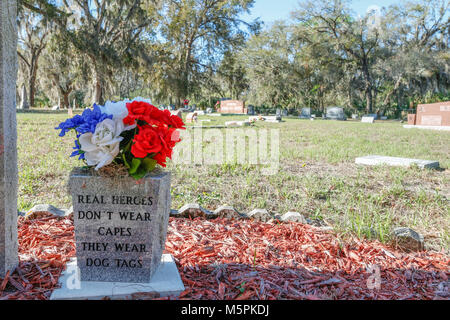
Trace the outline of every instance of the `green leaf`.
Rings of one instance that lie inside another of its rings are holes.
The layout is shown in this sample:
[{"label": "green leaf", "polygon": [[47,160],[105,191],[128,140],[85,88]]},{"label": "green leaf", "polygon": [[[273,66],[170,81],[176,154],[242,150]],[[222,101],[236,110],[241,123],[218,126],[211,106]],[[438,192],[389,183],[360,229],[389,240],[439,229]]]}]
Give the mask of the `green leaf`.
[{"label": "green leaf", "polygon": [[151,158],[150,158],[146,157],[148,158],[143,159],[142,163],[144,168],[145,168],[146,172],[150,172],[151,171],[156,167],[157,161]]},{"label": "green leaf", "polygon": [[131,176],[137,180],[141,179],[147,174],[147,170],[141,166],[136,172],[132,173],[130,173]]},{"label": "green leaf", "polygon": [[132,175],[136,173],[142,161],[142,160],[138,158],[134,158],[132,159],[131,168],[129,170],[130,175]]}]

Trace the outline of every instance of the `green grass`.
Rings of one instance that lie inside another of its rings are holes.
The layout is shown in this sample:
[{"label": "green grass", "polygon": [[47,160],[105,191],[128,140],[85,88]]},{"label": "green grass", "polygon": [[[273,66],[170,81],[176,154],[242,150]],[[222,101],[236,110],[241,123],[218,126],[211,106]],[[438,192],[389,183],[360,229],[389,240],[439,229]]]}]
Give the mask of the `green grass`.
[{"label": "green grass", "polygon": [[[327,221],[344,237],[348,235],[378,239],[389,243],[391,230],[397,226],[408,226],[424,234],[428,248],[448,251],[450,240],[449,232],[450,218],[450,132],[404,129],[399,122],[380,122],[370,124],[348,121],[344,122],[319,120],[311,121],[288,118],[286,122],[275,124],[258,122],[254,128],[280,128],[280,166],[277,175],[263,176],[256,166],[231,163],[221,165],[171,164],[167,168],[173,172],[172,185],[172,208],[178,208],[189,202],[196,202],[208,209],[214,209],[223,204],[232,205],[242,212],[247,212],[255,208],[265,208],[273,214],[283,214],[288,211],[297,211],[308,217]],[[73,134],[60,138],[54,127],[67,118],[66,114],[19,113],[18,117],[19,193],[19,210],[24,211],[39,203],[47,203],[62,207],[70,207],[71,200],[66,189],[67,178],[71,168],[82,163],[68,156],[72,152]],[[370,154],[438,160],[444,170],[421,170],[417,168],[367,167],[354,165],[354,158]],[[211,122],[203,122],[203,126],[215,126],[231,120],[246,120],[247,116],[206,117],[201,115],[200,119],[211,119]]]}]

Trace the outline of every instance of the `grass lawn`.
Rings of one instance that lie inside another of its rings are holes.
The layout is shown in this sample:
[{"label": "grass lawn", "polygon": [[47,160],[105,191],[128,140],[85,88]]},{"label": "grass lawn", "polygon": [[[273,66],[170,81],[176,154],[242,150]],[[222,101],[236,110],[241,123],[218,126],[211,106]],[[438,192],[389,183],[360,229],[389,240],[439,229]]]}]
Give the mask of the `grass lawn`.
[{"label": "grass lawn", "polygon": [[[404,129],[399,122],[379,122],[371,124],[349,121],[344,122],[319,120],[311,121],[287,118],[285,122],[279,124],[258,122],[254,128],[280,128],[280,164],[278,173],[270,176],[261,175],[257,167],[249,165],[227,164],[221,165],[169,164],[168,169],[172,171],[172,208],[178,208],[189,202],[196,202],[208,209],[212,210],[223,204],[233,205],[238,211],[247,212],[255,208],[265,208],[273,214],[283,214],[288,211],[297,211],[312,219],[322,219],[332,225],[341,236],[356,235],[360,237],[377,238],[383,242],[389,242],[392,229],[397,226],[408,226],[423,234],[428,248],[448,251],[450,242],[450,132]],[[74,158],[69,158],[73,145],[74,133],[61,139],[53,128],[68,117],[65,113],[18,113],[19,199],[19,210],[24,211],[39,203],[47,203],[64,208],[70,207],[71,200],[66,189],[67,178],[72,167],[83,164]],[[354,165],[355,157],[371,154],[435,160],[440,162],[442,170],[421,170],[416,168],[368,167]],[[212,122],[203,122],[204,126],[222,125],[226,121],[247,119],[247,116],[234,116],[214,117],[202,116],[198,119],[210,119]]]}]

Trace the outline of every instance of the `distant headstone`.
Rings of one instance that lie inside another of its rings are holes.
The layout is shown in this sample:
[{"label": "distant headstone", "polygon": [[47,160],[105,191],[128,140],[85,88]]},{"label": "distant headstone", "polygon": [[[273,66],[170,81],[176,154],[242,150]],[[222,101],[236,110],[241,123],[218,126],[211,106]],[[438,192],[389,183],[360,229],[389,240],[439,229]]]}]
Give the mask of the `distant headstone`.
[{"label": "distant headstone", "polygon": [[364,116],[361,118],[361,122],[364,123],[374,123],[375,117],[371,116]]},{"label": "distant headstone", "polygon": [[346,117],[343,108],[339,107],[328,107],[326,111],[326,119],[337,120],[346,120]]},{"label": "distant headstone", "polygon": [[378,115],[376,114],[368,114],[365,116],[369,117],[373,117],[376,121],[378,119]]},{"label": "distant headstone", "polygon": [[246,126],[250,125],[250,122],[248,121],[228,121],[230,122],[226,122],[225,125],[227,127],[239,127]]},{"label": "distant headstone", "polygon": [[264,120],[264,121],[269,122],[273,122],[277,123],[282,121],[282,117],[280,116],[263,116]]},{"label": "distant headstone", "polygon": [[282,116],[282,112],[280,108],[277,108],[276,111],[276,115],[278,116]]},{"label": "distant headstone", "polygon": [[198,116],[196,112],[191,112],[193,113],[188,113],[186,119],[186,123],[192,123],[197,122],[198,118]]},{"label": "distant headstone", "polygon": [[372,165],[380,165],[397,166],[401,166],[408,167],[416,164],[419,168],[439,168],[439,162],[437,161],[426,160],[405,158],[393,157],[374,155],[369,156],[361,157],[355,159],[355,164]]},{"label": "distant headstone", "polygon": [[288,112],[285,108],[284,110],[283,108],[282,113],[281,115],[284,116],[288,116]]},{"label": "distant headstone", "polygon": [[450,101],[444,101],[446,102],[441,102],[429,104],[421,104],[417,106],[416,117],[415,125],[428,126],[443,126],[450,127]]},{"label": "distant headstone", "polygon": [[54,110],[59,110],[60,109],[59,105],[54,105],[56,106],[53,106],[51,110],[56,111]]},{"label": "distant headstone", "polygon": [[307,107],[309,108],[302,108],[300,116],[300,119],[310,119],[311,117],[311,108]]},{"label": "distant headstone", "polygon": [[358,119],[359,118],[358,114],[352,114],[352,119]]},{"label": "distant headstone", "polygon": [[248,115],[253,115],[251,116],[255,115],[255,107],[253,105],[249,105],[248,108]]},{"label": "distant headstone", "polygon": [[182,112],[181,110],[177,110],[175,111],[171,111],[171,115],[173,115],[178,116],[181,120],[182,118]]},{"label": "distant headstone", "polygon": [[207,108],[206,111],[207,114],[211,114],[213,111],[213,109],[211,108]]},{"label": "distant headstone", "polygon": [[0,3],[0,152],[0,269],[0,277],[4,278],[5,274],[9,271],[12,272],[18,263],[17,218],[17,195],[18,179],[17,156],[16,89],[17,63],[17,0],[2,0]]},{"label": "distant headstone", "polygon": [[277,108],[276,111],[276,119],[277,121],[281,121],[282,119],[282,114],[281,109]]},{"label": "distant headstone", "polygon": [[29,109],[28,97],[27,94],[26,85],[23,85],[22,87],[21,98],[21,102],[20,109],[27,110],[25,109]]},{"label": "distant headstone", "polygon": [[232,114],[247,114],[247,108],[245,108],[245,104],[243,101],[233,100],[224,100],[220,102],[220,107],[218,111],[221,113]]}]

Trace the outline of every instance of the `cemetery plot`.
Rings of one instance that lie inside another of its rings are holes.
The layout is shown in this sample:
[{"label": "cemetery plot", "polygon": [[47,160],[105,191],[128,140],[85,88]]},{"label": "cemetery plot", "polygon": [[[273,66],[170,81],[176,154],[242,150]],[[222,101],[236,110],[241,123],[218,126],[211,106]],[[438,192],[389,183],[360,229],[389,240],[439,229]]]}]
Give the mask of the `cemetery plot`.
[{"label": "cemetery plot", "polygon": [[[410,253],[398,252],[376,241],[353,240],[343,244],[333,234],[311,226],[298,223],[274,224],[243,220],[215,219],[217,220],[170,218],[166,250],[179,261],[179,271],[186,288],[179,297],[186,299],[327,299],[445,299],[447,293],[441,284],[448,280],[448,256],[433,252]],[[32,221],[19,217],[19,242],[20,264],[16,270],[0,280],[0,299],[48,299],[56,287],[65,262],[75,255],[75,243],[73,233],[73,221],[67,217],[46,216]],[[376,261],[379,268],[375,270],[367,269],[367,261]],[[152,299],[158,296],[136,294],[135,298]],[[198,239],[203,234],[208,234],[208,241]],[[381,280],[381,289],[373,290],[379,285]],[[412,273],[415,280],[410,282]]]}]

